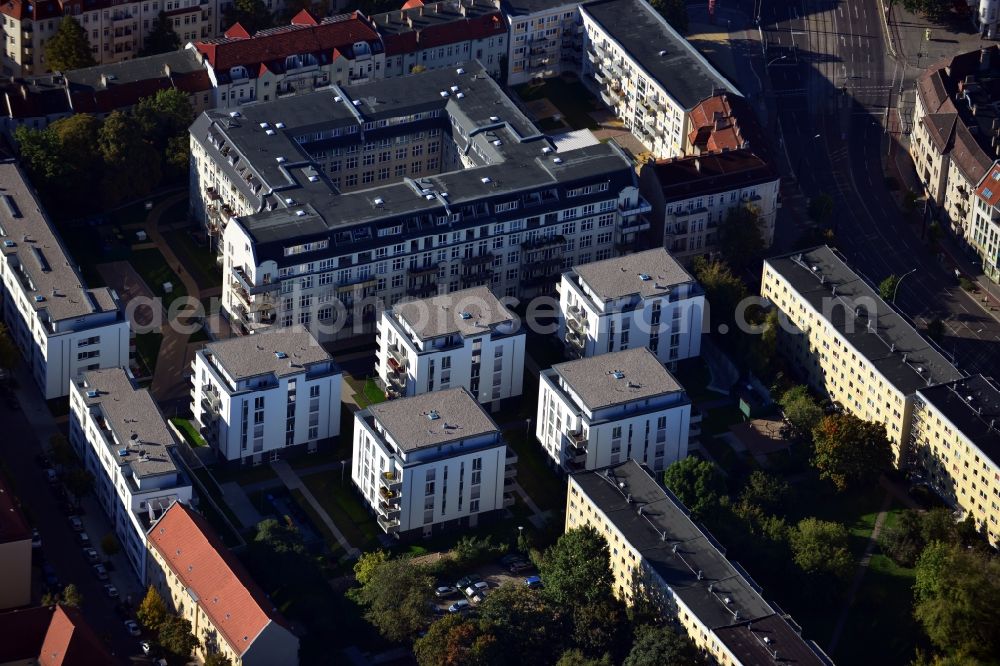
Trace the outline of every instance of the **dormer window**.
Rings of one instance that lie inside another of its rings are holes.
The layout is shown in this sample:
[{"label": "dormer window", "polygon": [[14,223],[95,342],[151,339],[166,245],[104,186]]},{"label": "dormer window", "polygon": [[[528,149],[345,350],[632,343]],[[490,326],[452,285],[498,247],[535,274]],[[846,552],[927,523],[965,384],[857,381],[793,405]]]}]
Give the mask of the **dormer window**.
[{"label": "dormer window", "polygon": [[249,77],[248,70],[243,65],[239,65],[230,68],[230,79],[235,80],[248,79]]}]

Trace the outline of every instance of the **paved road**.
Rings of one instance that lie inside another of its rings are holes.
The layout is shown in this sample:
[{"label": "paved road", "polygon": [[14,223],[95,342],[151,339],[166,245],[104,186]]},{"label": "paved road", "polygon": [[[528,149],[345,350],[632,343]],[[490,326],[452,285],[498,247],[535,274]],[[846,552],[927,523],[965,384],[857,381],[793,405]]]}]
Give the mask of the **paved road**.
[{"label": "paved road", "polygon": [[[826,192],[835,199],[836,244],[857,270],[876,284],[890,274],[902,275],[916,268],[900,285],[897,305],[920,326],[936,316],[946,320],[947,332],[942,347],[963,371],[1000,375],[1000,323],[982,310],[919,237],[920,227],[905,222],[886,189],[882,161],[891,140],[884,128],[887,107],[895,107],[905,68],[886,52],[886,33],[878,0],[775,0],[765,5],[760,17],[767,55],[755,55],[757,73],[768,72],[772,94],[766,96],[768,107],[778,118],[782,136],[781,152],[807,198]],[[795,237],[795,230],[779,228],[779,237]]]}]

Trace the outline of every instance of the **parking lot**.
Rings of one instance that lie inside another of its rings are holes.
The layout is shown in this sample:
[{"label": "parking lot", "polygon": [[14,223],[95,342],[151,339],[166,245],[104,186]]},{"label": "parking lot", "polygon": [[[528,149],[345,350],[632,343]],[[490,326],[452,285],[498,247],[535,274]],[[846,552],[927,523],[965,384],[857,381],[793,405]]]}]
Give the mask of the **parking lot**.
[{"label": "parking lot", "polygon": [[473,608],[480,602],[475,598],[471,598],[463,591],[456,589],[459,582],[471,582],[470,587],[475,588],[475,583],[481,581],[488,585],[483,590],[486,597],[493,590],[507,584],[518,585],[525,585],[525,580],[532,576],[537,576],[537,569],[524,558],[520,560],[526,563],[523,569],[516,573],[511,573],[500,561],[473,568],[460,574],[456,580],[439,580],[436,586],[452,588],[451,592],[444,596],[436,595],[435,605],[439,614],[447,614],[451,606],[461,600],[469,601],[468,610]]}]

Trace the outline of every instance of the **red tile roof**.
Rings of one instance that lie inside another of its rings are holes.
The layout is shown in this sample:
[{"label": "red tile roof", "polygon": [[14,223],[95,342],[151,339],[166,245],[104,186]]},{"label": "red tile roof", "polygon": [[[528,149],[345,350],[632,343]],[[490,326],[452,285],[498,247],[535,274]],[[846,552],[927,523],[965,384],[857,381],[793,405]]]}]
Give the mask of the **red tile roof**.
[{"label": "red tile roof", "polygon": [[408,0],[402,5],[401,9],[408,9],[423,6],[424,2],[421,0]]},{"label": "red tile roof", "polygon": [[751,140],[749,134],[756,133],[756,122],[751,108],[739,97],[722,94],[707,98],[694,107],[690,113],[692,130],[689,134],[689,142],[703,152],[718,152],[724,150],[735,150],[748,147]]},{"label": "red tile roof", "polygon": [[217,70],[226,71],[235,66],[242,65],[255,72],[260,63],[284,59],[288,56],[307,53],[318,54],[331,54],[336,47],[346,51],[356,42],[379,42],[379,37],[359,13],[353,14],[324,20],[317,25],[296,24],[258,32],[252,38],[238,24],[229,30],[224,38],[194,42],[195,48],[206,56],[210,64]]},{"label": "red tile roof", "polygon": [[199,601],[199,605],[228,644],[237,654],[242,655],[271,621],[283,622],[273,609],[272,604],[203,518],[181,503],[175,502],[149,531],[148,540],[179,579],[184,587],[190,589]]},{"label": "red tile roof", "polygon": [[995,164],[979,184],[976,190],[976,194],[985,202],[992,207],[994,207],[1000,204],[1000,165]]},{"label": "red tile roof", "polygon": [[371,16],[371,21],[382,37],[387,57],[473,40],[485,39],[498,34],[506,33],[507,26],[502,13],[498,10],[476,16],[465,16],[465,6],[459,12],[457,3],[447,1],[425,4],[417,0],[417,4],[406,3],[401,10]]},{"label": "red tile roof", "polygon": [[31,539],[31,531],[16,499],[2,477],[0,477],[0,543],[7,543]]},{"label": "red tile roof", "polygon": [[88,666],[111,663],[111,659],[90,627],[85,622],[80,612],[76,609],[56,606],[38,656],[39,666]]}]

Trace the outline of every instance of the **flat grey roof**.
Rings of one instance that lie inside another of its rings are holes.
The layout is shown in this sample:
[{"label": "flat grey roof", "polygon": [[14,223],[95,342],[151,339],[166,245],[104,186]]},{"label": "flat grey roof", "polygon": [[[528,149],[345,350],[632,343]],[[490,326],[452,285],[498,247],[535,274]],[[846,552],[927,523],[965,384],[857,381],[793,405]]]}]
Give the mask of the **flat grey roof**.
[{"label": "flat grey roof", "polygon": [[960,379],[963,375],[900,314],[881,298],[876,290],[849,267],[840,255],[827,245],[768,259],[764,262],[790,283],[793,290],[819,313],[898,390],[909,396],[923,387]]},{"label": "flat grey roof", "polygon": [[451,334],[459,334],[465,337],[487,333],[498,324],[513,321],[514,316],[486,286],[480,286],[418,300],[398,304],[393,307],[393,313],[408,324],[420,339],[425,340]]},{"label": "flat grey roof", "polygon": [[936,409],[958,429],[996,465],[1000,465],[1000,391],[995,383],[981,374],[977,374],[960,380],[919,390],[919,395]]},{"label": "flat grey roof", "polygon": [[738,659],[741,666],[774,666],[779,663],[783,666],[833,666],[833,662],[814,642],[803,639],[799,629],[778,613],[770,616],[736,624],[714,630],[719,639]]},{"label": "flat grey roof", "polygon": [[330,355],[307,329],[299,326],[289,327],[276,327],[257,334],[235,337],[206,345],[205,350],[214,356],[218,364],[236,381],[267,374],[272,374],[278,377],[303,373],[309,365],[333,360]]},{"label": "flat grey roof", "polygon": [[[168,71],[173,75],[196,72],[204,69],[198,53],[191,49],[181,49],[175,51],[89,67],[65,71],[61,73],[72,86],[83,86],[96,89],[113,87],[122,84],[148,80],[166,76]],[[111,76],[108,86],[104,84],[106,74]]]},{"label": "flat grey roof", "polygon": [[[87,372],[77,381],[88,407],[97,407],[105,418],[107,427],[113,431],[121,447],[128,449],[126,455],[121,455],[117,446],[112,445],[110,453],[114,456],[120,465],[129,465],[134,475],[140,478],[177,472],[177,468],[167,450],[177,444],[166,424],[163,416],[148,390],[137,388],[123,369],[115,368]],[[87,391],[97,391],[96,397],[90,397]]]},{"label": "flat grey roof", "polygon": [[720,89],[739,95],[740,91],[721,74],[682,36],[678,33],[644,0],[599,0],[581,5],[581,11],[593,17],[620,46],[685,109],[689,110],[706,98],[712,96]]},{"label": "flat grey roof", "polygon": [[[118,311],[118,303],[108,288],[87,289],[77,269],[74,259],[69,255],[20,168],[14,161],[0,162],[0,239],[3,256],[12,265],[20,264],[24,272],[14,268],[25,296],[37,312],[46,312],[53,321],[73,319],[96,313]],[[23,276],[26,272],[33,288],[29,287]]]},{"label": "flat grey roof", "polygon": [[608,353],[558,364],[551,367],[580,398],[588,409],[595,410],[684,390],[680,384],[647,347],[639,347],[622,351]]},{"label": "flat grey roof", "polygon": [[644,298],[669,294],[674,286],[694,282],[692,276],[662,247],[641,252],[576,266],[569,273],[576,274],[582,282],[604,301],[613,300],[632,295],[638,295]]},{"label": "flat grey roof", "polygon": [[578,1],[556,0],[502,0],[502,9],[509,14],[516,16],[526,16],[558,8],[563,8],[574,10],[582,3]]},{"label": "flat grey roof", "polygon": [[[389,401],[373,405],[366,410],[385,430],[402,450],[407,452],[479,436],[490,433],[499,432],[499,427],[465,388],[458,387]],[[432,418],[432,414],[436,414],[438,418]]]},{"label": "flat grey roof", "polygon": [[624,463],[601,469],[574,474],[572,478],[588,498],[593,502],[700,621],[712,629],[728,626],[740,620],[751,620],[772,615],[774,611],[757,590],[727,558],[718,543],[691,520],[682,504],[662,487],[648,470],[631,459]]}]

